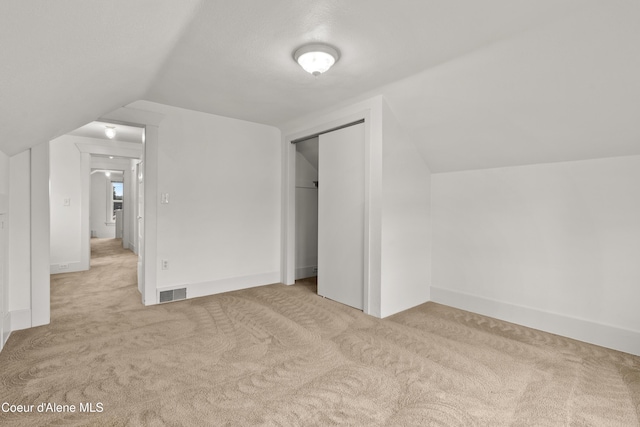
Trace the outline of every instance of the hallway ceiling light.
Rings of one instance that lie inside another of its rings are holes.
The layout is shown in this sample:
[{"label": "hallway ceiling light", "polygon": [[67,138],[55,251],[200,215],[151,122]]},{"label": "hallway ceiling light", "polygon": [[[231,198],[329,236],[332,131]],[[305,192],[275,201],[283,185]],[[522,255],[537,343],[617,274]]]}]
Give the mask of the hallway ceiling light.
[{"label": "hallway ceiling light", "polygon": [[339,54],[338,50],[326,44],[315,43],[302,46],[295,51],[293,55],[294,58],[303,69],[315,76],[318,76],[331,68],[339,59]]},{"label": "hallway ceiling light", "polygon": [[105,129],[105,136],[106,134],[107,138],[112,139],[116,136],[116,131],[115,127],[111,126],[106,126]]},{"label": "hallway ceiling light", "polygon": [[110,175],[111,175],[109,171],[105,171],[105,175],[106,177],[110,177]]}]

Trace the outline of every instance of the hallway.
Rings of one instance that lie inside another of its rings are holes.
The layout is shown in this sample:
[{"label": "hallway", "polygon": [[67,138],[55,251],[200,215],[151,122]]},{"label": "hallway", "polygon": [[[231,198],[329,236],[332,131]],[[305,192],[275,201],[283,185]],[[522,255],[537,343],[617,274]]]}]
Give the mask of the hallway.
[{"label": "hallway", "polygon": [[88,315],[100,312],[110,313],[142,306],[140,294],[137,290],[137,256],[129,250],[123,249],[121,239],[100,239],[92,238],[91,243],[91,267],[89,271],[51,275],[51,324],[68,316]]}]

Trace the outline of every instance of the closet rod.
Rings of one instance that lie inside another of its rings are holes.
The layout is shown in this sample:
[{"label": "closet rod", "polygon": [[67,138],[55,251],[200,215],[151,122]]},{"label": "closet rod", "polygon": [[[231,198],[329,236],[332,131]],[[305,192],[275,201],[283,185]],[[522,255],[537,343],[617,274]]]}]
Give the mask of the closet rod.
[{"label": "closet rod", "polygon": [[297,143],[305,141],[330,132],[338,130],[355,125],[360,124],[365,122],[365,119],[361,119],[359,120],[342,125],[317,133],[300,138],[291,141],[291,144],[297,144]]}]

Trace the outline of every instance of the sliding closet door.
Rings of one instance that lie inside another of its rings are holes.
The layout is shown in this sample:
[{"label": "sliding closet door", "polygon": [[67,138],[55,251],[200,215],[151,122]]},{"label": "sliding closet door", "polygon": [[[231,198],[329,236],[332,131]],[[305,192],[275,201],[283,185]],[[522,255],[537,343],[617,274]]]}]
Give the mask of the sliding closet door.
[{"label": "sliding closet door", "polygon": [[364,124],[358,124],[319,136],[318,241],[318,294],[331,299],[359,309],[363,309],[364,259]]}]

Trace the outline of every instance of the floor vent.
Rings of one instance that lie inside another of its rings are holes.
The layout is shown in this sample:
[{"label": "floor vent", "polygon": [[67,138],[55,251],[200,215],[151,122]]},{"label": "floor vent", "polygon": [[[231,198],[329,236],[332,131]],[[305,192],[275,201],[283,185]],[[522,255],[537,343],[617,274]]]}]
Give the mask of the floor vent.
[{"label": "floor vent", "polygon": [[178,300],[182,300],[186,299],[186,288],[179,288],[181,289],[176,289],[165,291],[160,291],[160,297],[159,302],[161,303],[174,301]]}]

